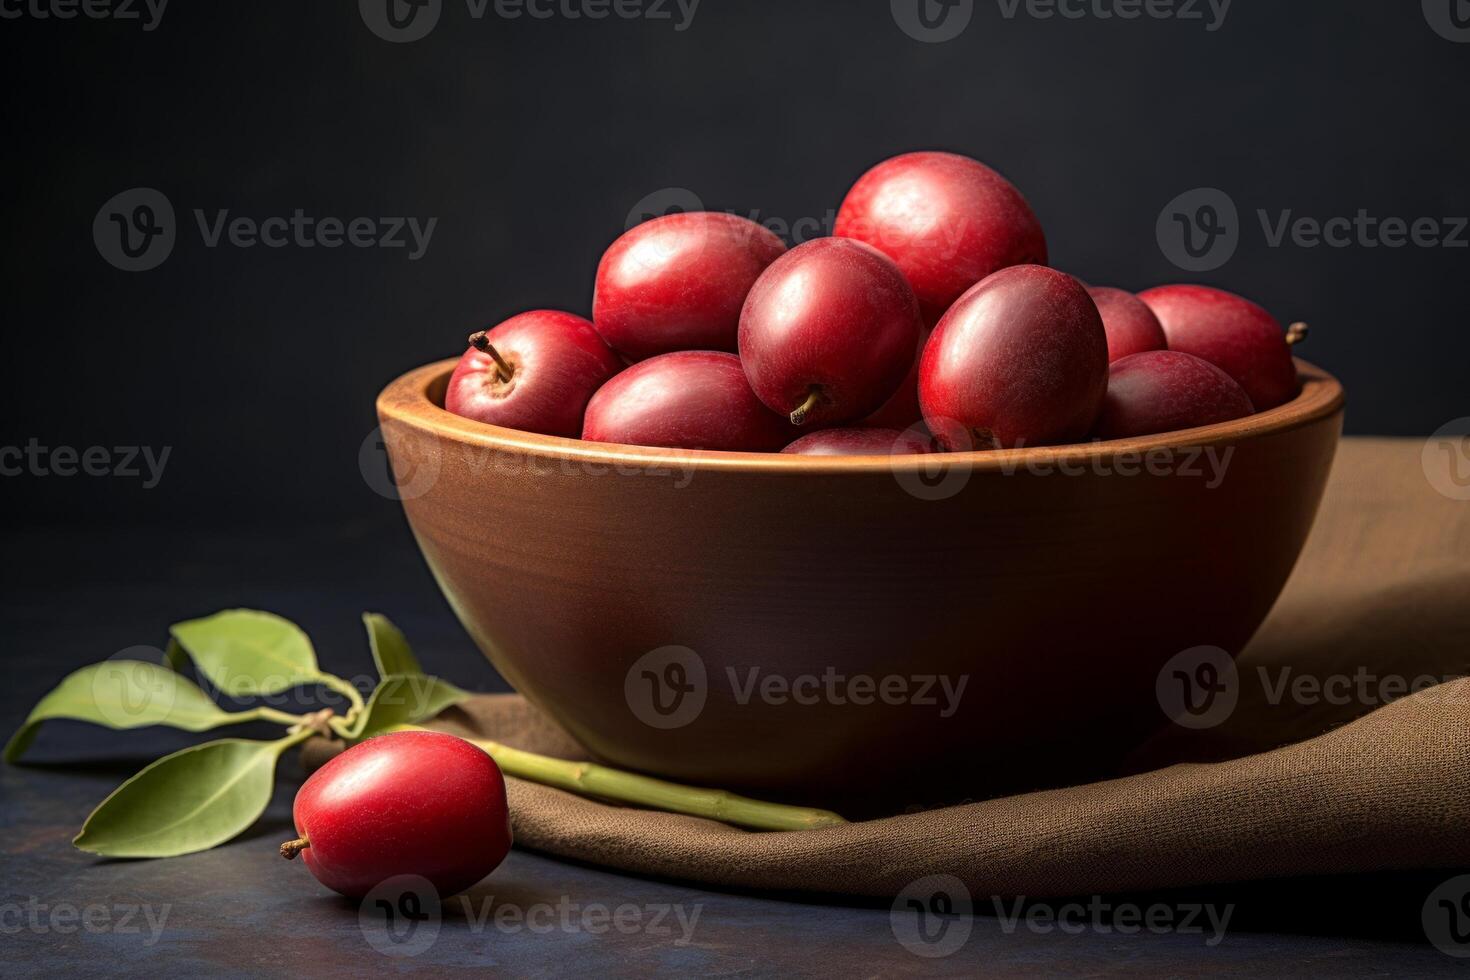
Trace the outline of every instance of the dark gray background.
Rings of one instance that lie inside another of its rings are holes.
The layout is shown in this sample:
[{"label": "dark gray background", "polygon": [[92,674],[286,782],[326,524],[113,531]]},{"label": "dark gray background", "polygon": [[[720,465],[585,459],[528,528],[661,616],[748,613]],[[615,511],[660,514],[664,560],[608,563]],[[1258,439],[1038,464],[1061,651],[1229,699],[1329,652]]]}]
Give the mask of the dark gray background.
[{"label": "dark gray background", "polygon": [[[904,149],[946,148],[977,156],[1015,180],[1043,219],[1056,265],[1092,281],[1135,287],[1194,278],[1230,287],[1316,329],[1303,354],[1338,374],[1348,386],[1350,432],[1423,435],[1470,411],[1465,391],[1467,248],[1269,248],[1254,216],[1256,208],[1313,216],[1441,217],[1470,215],[1470,45],[1441,38],[1414,0],[1235,0],[1218,31],[1199,21],[1005,18],[996,0],[978,0],[969,28],[948,44],[919,43],[898,28],[887,2],[701,1],[688,30],[652,18],[599,20],[471,18],[464,0],[448,0],[433,33],[416,43],[389,44],[369,31],[353,2],[173,3],[151,33],[133,20],[0,20],[4,83],[6,402],[3,444],[172,446],[164,481],[150,492],[123,478],[9,478],[7,520],[34,523],[400,523],[395,504],[372,492],[359,469],[359,445],[373,428],[372,397],[406,368],[460,351],[465,333],[526,307],[553,306],[588,312],[594,263],[641,197],[665,187],[688,187],[708,205],[781,221],[824,220],[866,166]],[[257,217],[414,215],[439,219],[425,257],[409,262],[405,249],[205,248],[192,209]],[[1225,189],[1243,213],[1242,245],[1225,267],[1196,277],[1170,265],[1154,238],[1159,210],[1178,194],[1204,185]],[[178,212],[178,243],[154,271],[121,273],[100,258],[90,227],[104,200],[137,185],[161,189]]]}]

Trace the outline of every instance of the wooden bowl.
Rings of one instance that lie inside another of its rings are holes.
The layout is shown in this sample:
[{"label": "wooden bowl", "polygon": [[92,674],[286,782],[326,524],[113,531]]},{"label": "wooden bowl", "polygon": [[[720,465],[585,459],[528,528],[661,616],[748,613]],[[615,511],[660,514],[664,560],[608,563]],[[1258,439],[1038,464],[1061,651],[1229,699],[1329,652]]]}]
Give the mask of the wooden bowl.
[{"label": "wooden bowl", "polygon": [[456,417],[441,407],[452,360],[410,371],[385,388],[376,406],[406,515],[430,568],[466,629],[505,678],[610,764],[679,780],[867,814],[1092,777],[1113,771],[1128,748],[1166,720],[1155,692],[1162,665],[1186,649],[1208,644],[1236,654],[1257,629],[1284,585],[1315,516],[1340,433],[1344,393],[1335,378],[1298,361],[1303,389],[1292,403],[1234,422],[1151,437],[1082,445],[922,457],[821,457],[681,451],[592,443],[507,430]]}]

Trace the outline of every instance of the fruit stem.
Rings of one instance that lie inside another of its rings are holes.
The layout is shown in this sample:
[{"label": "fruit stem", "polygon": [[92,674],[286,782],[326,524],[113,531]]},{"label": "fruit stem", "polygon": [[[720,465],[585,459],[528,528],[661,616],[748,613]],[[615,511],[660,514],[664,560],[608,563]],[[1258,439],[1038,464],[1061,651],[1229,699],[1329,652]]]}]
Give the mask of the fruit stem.
[{"label": "fruit stem", "polygon": [[804,424],[809,413],[822,399],[820,386],[812,385],[806,398],[795,410],[790,413],[790,420],[793,425],[800,426]]},{"label": "fruit stem", "polygon": [[468,339],[469,344],[477,350],[490,356],[496,365],[497,374],[502,382],[509,382],[513,374],[513,368],[488,340],[487,332],[482,330],[471,335]]},{"label": "fruit stem", "polygon": [[[720,790],[687,786],[621,771],[594,763],[563,760],[518,749],[494,741],[473,739],[469,740],[492,757],[505,774],[580,794],[664,811],[692,815],[758,830],[806,830],[845,824],[846,820],[834,812],[759,801]],[[393,726],[394,731],[426,730],[412,725]]]},{"label": "fruit stem", "polygon": [[1301,342],[1307,338],[1309,331],[1309,327],[1307,323],[1303,322],[1297,322],[1292,324],[1287,328],[1285,338],[1288,345],[1295,345]]},{"label": "fruit stem", "polygon": [[296,858],[299,853],[309,847],[309,839],[305,836],[281,844],[279,848],[281,856],[288,860]]}]

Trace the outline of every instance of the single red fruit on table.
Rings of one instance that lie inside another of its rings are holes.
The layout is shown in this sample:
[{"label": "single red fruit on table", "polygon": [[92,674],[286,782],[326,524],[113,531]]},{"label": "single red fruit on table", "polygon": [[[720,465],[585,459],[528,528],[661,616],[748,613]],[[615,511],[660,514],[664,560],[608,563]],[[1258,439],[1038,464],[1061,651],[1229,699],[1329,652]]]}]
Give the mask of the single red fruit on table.
[{"label": "single red fruit on table", "polygon": [[933,323],[969,287],[999,269],[1018,264],[1046,264],[1048,256],[1044,233],[1028,203],[1015,187],[994,170],[971,158],[946,152],[914,152],[890,158],[869,169],[849,190],[835,218],[834,235],[865,241],[891,257],[911,284],[928,319]]},{"label": "single red fruit on table", "polygon": [[[1258,412],[1270,409],[1294,398],[1299,388],[1287,334],[1276,319],[1255,303],[1225,291],[1199,285],[1169,285],[1150,289],[1138,294],[1160,320],[1170,349],[1199,356],[1225,371],[1242,386]],[[1293,342],[1304,334],[1305,326],[1293,326]]]},{"label": "single red fruit on table", "polygon": [[926,454],[933,451],[930,439],[912,430],[861,427],[820,430],[802,437],[780,451],[786,454],[817,455],[911,455]]},{"label": "single red fruit on table", "polygon": [[576,438],[581,429],[584,408],[595,391],[624,365],[601,338],[590,322],[574,314],[552,310],[535,310],[513,316],[488,331],[475,334],[450,379],[445,395],[445,408],[455,414],[486,423],[529,432]]},{"label": "single red fruit on table", "polygon": [[1098,310],[1084,288],[1072,277],[1044,266],[1014,266],[992,274],[965,294],[939,322],[925,349],[920,367],[919,392],[926,423],[943,446],[952,451],[1060,444],[1084,440],[1092,430],[1108,382],[1107,340]]},{"label": "single red fruit on table", "polygon": [[759,274],[787,248],[780,238],[756,222],[734,215],[712,211],[670,214],[643,223],[622,234],[606,251],[597,268],[592,319],[608,345],[636,360],[676,350],[736,350],[739,316],[745,298]]},{"label": "single red fruit on table", "polygon": [[1166,349],[1167,341],[1159,320],[1145,303],[1132,293],[1112,287],[1087,287],[1089,294],[1096,304],[1106,332],[1110,362],[1138,353]]},{"label": "single red fruit on table", "polygon": [[593,397],[586,412],[582,438],[593,441],[672,448],[762,452],[779,449],[797,433],[787,420],[769,410],[753,393],[739,359],[731,353],[706,351],[687,351],[659,355],[629,367],[603,386]]},{"label": "single red fruit on table", "polygon": [[504,780],[498,766],[485,752],[465,740],[437,732],[402,732],[373,737],[345,751],[311,775],[297,793],[292,812],[298,839],[280,846],[287,859],[302,854],[309,869],[322,884],[348,897],[360,898],[386,879],[401,875],[417,875],[430,881],[441,898],[461,892],[489,874],[506,856],[512,843]]},{"label": "single red fruit on table", "polygon": [[1110,366],[1108,387],[1094,434],[1105,440],[1176,431],[1228,421],[1253,414],[1253,404],[1242,387],[1224,371],[1201,358],[1178,351],[1146,351],[1117,360]]},{"label": "single red fruit on table", "polygon": [[878,250],[848,238],[821,238],[804,243],[777,259],[755,282],[742,311],[739,330],[739,354],[754,393],[772,410],[790,416],[792,423],[828,425],[859,419],[877,410],[897,389],[910,368],[922,327],[918,303],[898,267]]}]

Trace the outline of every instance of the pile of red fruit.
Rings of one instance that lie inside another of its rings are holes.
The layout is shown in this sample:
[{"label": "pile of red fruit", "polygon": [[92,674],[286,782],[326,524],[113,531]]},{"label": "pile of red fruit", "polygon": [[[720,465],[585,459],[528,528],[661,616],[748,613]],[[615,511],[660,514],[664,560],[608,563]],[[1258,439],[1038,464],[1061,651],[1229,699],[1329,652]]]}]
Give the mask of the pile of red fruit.
[{"label": "pile of red fruit", "polygon": [[1153,434],[1227,421],[1278,406],[1296,396],[1297,380],[1289,344],[1297,338],[1262,308],[1233,294],[1197,285],[1161,286],[1139,294],[1088,285],[1047,266],[1046,238],[1028,203],[1011,183],[978,161],[948,153],[920,151],[881,162],[856,181],[837,214],[833,235],[791,248],[755,221],[710,211],[672,214],[635,226],[611,244],[597,269],[592,320],[549,309],[525,312],[473,337],[448,386],[445,407],[461,416],[515,429],[610,443],[709,450],[833,454],[917,453],[1061,444]]}]

